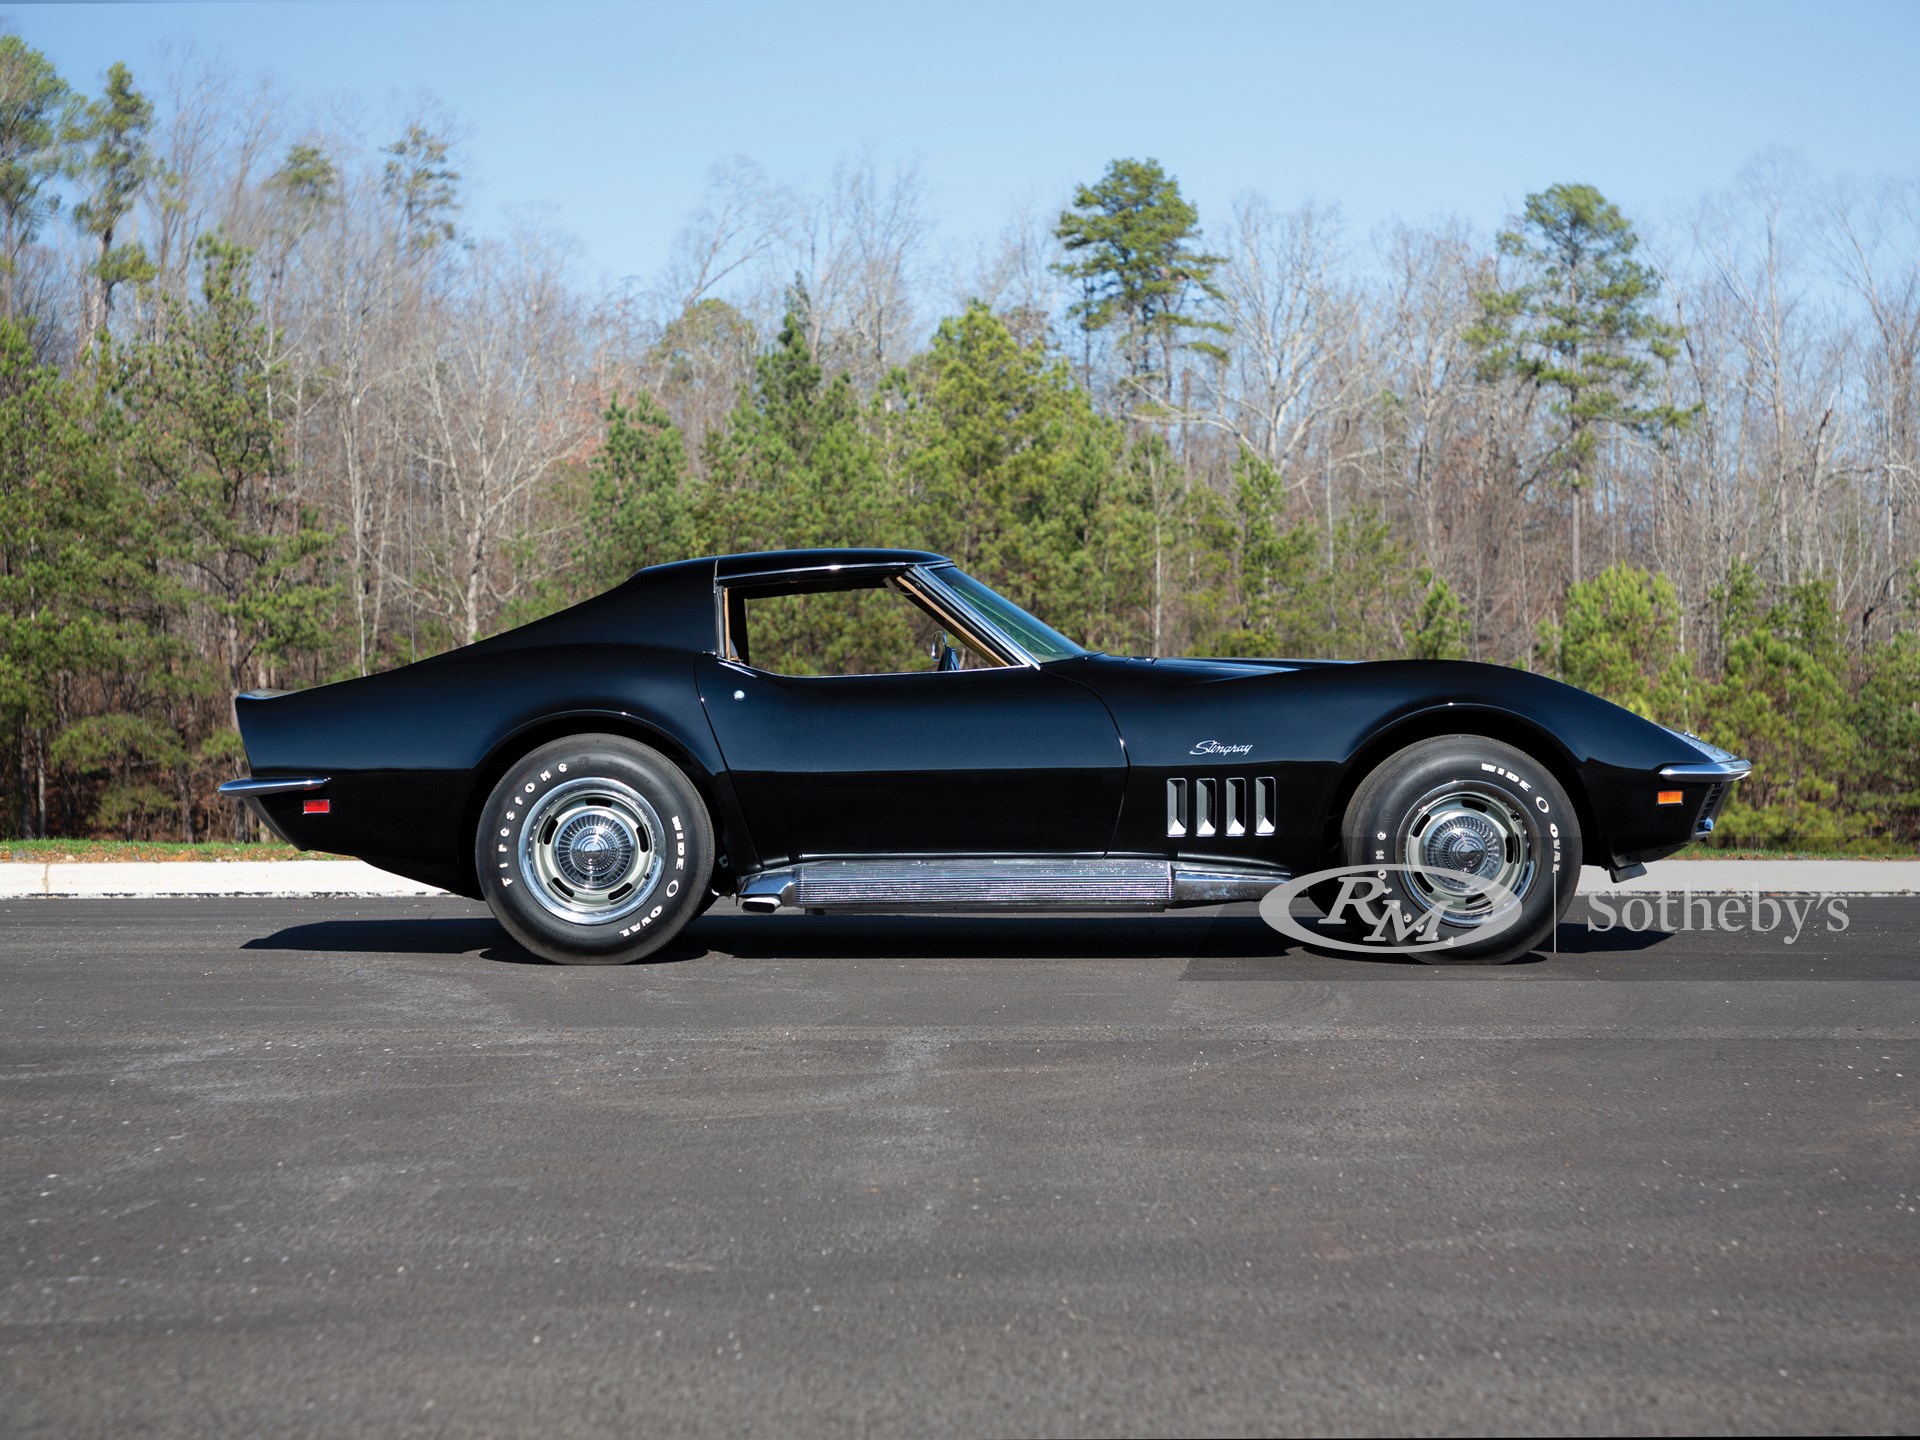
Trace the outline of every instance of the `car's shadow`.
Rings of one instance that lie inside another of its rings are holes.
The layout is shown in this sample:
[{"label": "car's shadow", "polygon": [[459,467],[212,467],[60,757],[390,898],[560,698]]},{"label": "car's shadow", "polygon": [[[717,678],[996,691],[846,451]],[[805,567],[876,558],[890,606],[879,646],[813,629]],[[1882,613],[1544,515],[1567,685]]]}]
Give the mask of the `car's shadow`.
[{"label": "car's shadow", "polygon": [[[643,964],[672,966],[716,955],[749,960],[1050,958],[1073,959],[1186,959],[1221,978],[1248,977],[1246,962],[1310,956],[1360,967],[1423,967],[1416,956],[1364,954],[1287,940],[1254,914],[1225,913],[1196,916],[754,916],[718,912],[701,918]],[[313,953],[473,956],[496,963],[542,965],[550,963],[519,945],[489,916],[329,920],[298,924],[246,942],[242,950]],[[1666,931],[1589,931],[1582,922],[1565,921],[1558,927],[1557,954],[1578,955],[1643,951],[1673,937]],[[1515,963],[1526,965],[1553,958],[1556,947],[1545,947]]]},{"label": "car's shadow", "polygon": [[489,915],[469,917],[362,919],[319,921],[285,927],[275,933],[248,940],[239,948],[249,951],[284,951],[317,954],[418,955],[473,956],[502,963],[544,965],[550,963],[522,947]]}]

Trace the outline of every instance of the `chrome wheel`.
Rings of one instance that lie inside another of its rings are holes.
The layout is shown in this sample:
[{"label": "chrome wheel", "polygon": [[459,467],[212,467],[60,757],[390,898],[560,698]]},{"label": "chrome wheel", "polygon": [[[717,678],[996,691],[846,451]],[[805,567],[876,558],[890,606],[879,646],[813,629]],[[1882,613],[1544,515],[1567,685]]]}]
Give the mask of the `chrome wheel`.
[{"label": "chrome wheel", "polygon": [[585,777],[565,782],[539,798],[520,833],[519,870],[528,892],[550,913],[571,923],[596,925],[614,922],[636,911],[651,895],[663,871],[662,824],[652,805],[635,790],[621,782],[602,778]]},{"label": "chrome wheel", "polygon": [[1401,829],[1403,857],[1412,898],[1427,910],[1439,910],[1448,925],[1478,926],[1525,900],[1536,869],[1531,827],[1522,812],[1501,792],[1467,783],[1452,783],[1430,793],[1415,804]]}]

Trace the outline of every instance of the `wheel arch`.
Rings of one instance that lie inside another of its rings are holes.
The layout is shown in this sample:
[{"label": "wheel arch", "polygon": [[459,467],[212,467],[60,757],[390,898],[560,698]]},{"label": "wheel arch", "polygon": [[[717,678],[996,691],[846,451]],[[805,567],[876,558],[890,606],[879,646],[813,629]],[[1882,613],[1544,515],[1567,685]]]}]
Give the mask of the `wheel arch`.
[{"label": "wheel arch", "polygon": [[1507,744],[1546,766],[1570,797],[1588,854],[1607,854],[1606,843],[1575,758],[1549,729],[1524,715],[1491,707],[1447,704],[1400,717],[1371,734],[1348,758],[1334,792],[1322,839],[1323,856],[1338,852],[1340,826],[1350,800],[1365,780],[1390,755],[1418,742],[1449,735],[1477,736]]},{"label": "wheel arch", "polygon": [[717,843],[713,882],[717,887],[730,883],[738,864],[723,870],[718,860],[742,853],[734,843],[737,827],[721,779],[700,760],[692,747],[661,725],[619,710],[575,710],[549,716],[524,726],[499,740],[475,769],[461,820],[461,851],[463,868],[473,894],[479,894],[473,852],[480,814],[499,780],[523,757],[547,743],[573,735],[606,734],[633,740],[661,753],[682,771],[706,805]]}]

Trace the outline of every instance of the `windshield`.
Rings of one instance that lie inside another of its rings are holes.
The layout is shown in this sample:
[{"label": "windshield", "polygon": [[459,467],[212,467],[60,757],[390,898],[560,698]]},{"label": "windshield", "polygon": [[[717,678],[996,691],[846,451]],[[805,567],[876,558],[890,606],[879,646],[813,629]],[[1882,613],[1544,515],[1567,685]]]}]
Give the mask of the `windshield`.
[{"label": "windshield", "polygon": [[942,567],[933,572],[937,578],[1037,660],[1044,663],[1087,653],[1084,648],[1053,629],[977,580],[954,567]]}]

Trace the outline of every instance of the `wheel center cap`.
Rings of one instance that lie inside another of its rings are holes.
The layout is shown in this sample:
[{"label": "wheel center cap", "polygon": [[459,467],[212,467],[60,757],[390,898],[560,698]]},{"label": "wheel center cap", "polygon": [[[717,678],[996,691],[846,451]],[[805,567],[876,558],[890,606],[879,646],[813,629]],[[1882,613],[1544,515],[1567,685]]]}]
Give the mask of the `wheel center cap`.
[{"label": "wheel center cap", "polygon": [[605,813],[589,812],[569,819],[554,838],[553,851],[556,864],[568,883],[578,888],[594,890],[609,888],[627,873],[637,847],[633,835],[616,817]]},{"label": "wheel center cap", "polygon": [[1433,827],[1422,846],[1422,857],[1426,864],[1437,869],[1458,871],[1477,876],[1489,875],[1506,857],[1495,826],[1482,816],[1468,813],[1457,813],[1446,817]]}]

